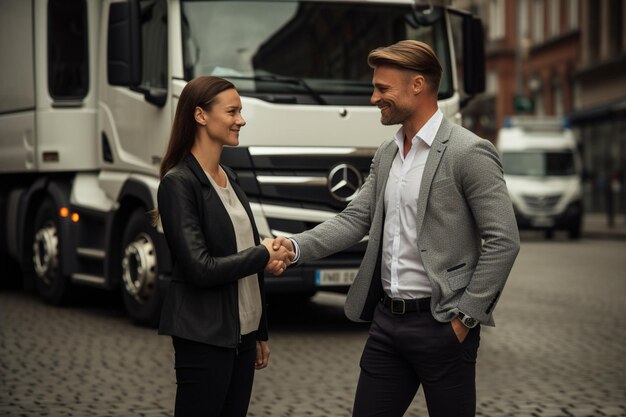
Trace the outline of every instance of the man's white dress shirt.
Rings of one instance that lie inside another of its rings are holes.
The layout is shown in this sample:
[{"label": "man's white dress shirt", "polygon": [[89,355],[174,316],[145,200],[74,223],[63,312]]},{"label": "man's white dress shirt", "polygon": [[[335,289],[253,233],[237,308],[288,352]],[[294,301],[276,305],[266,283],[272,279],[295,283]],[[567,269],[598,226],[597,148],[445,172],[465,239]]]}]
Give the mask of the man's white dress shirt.
[{"label": "man's white dress shirt", "polygon": [[431,285],[425,270],[417,245],[417,238],[421,225],[417,223],[417,202],[425,164],[434,139],[443,119],[443,113],[439,109],[433,115],[411,140],[411,148],[404,157],[404,129],[400,128],[395,135],[395,141],[399,149],[390,170],[384,194],[385,214],[382,251],[381,277],[384,290],[390,297],[408,299],[429,297],[432,292]]}]

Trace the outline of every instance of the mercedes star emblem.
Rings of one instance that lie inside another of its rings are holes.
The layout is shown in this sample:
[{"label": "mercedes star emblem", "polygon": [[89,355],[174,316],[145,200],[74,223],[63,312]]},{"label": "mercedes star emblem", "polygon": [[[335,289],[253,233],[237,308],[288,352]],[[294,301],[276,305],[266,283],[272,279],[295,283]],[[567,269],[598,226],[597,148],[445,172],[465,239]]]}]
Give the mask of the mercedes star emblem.
[{"label": "mercedes star emblem", "polygon": [[363,183],[363,179],[361,173],[352,165],[341,163],[332,168],[328,176],[328,188],[332,196],[337,200],[343,202],[348,202],[355,198],[359,191]]}]

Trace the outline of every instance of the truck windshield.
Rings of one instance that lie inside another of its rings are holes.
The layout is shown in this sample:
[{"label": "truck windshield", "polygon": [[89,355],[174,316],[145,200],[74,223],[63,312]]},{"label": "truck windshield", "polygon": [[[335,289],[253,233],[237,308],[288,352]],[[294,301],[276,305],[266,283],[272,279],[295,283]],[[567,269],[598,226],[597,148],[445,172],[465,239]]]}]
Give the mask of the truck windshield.
[{"label": "truck windshield", "polygon": [[573,152],[568,151],[556,151],[552,152],[538,151],[527,151],[523,152],[503,152],[503,164],[505,174],[521,176],[569,176],[576,174]]},{"label": "truck windshield", "polygon": [[426,42],[434,48],[444,68],[439,94],[440,99],[451,97],[453,90],[450,63],[450,54],[442,10],[434,10],[440,18],[430,25],[418,24],[420,10],[415,10],[409,4],[296,1],[183,1],[181,10],[183,24],[182,31],[185,78],[189,80],[200,75],[216,75],[232,80],[242,95],[256,96],[267,100],[305,104],[326,104],[369,105],[372,71],[365,62],[368,54],[373,48],[389,45],[403,39],[417,39]]}]

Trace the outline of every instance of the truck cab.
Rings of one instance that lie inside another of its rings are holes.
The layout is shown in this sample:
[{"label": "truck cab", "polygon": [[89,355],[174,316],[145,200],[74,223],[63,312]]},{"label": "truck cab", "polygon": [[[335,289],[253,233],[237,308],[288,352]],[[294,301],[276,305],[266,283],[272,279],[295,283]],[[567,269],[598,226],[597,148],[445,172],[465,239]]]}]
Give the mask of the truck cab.
[{"label": "truck cab", "polygon": [[514,207],[519,229],[536,230],[543,230],[548,238],[552,237],[555,230],[565,230],[572,239],[580,238],[583,212],[582,203],[582,165],[577,143],[565,120],[559,118],[516,117],[507,119],[504,127],[498,132],[497,147],[501,155],[504,168],[504,175]]},{"label": "truck cab", "polygon": [[[36,288],[44,301],[59,305],[74,286],[84,285],[121,292],[129,316],[138,324],[155,324],[172,267],[170,255],[160,225],[152,226],[149,213],[155,209],[159,166],[166,148],[179,95],[188,81],[200,75],[214,75],[232,80],[241,95],[246,126],[241,132],[239,147],[224,150],[222,162],[235,170],[251,204],[262,237],[287,236],[309,229],[339,212],[358,194],[378,145],[392,136],[397,127],[382,127],[378,110],[370,104],[371,72],[365,61],[370,50],[404,39],[419,39],[432,45],[444,68],[438,103],[446,118],[459,122],[461,101],[484,90],[484,55],[481,22],[470,14],[449,8],[449,1],[343,1],[40,0],[3,0],[0,81],[0,126],[0,255],[15,259],[21,266],[27,287]],[[367,242],[362,242],[340,254],[288,271],[279,278],[267,277],[267,292],[309,296],[319,290],[346,291],[356,274]]]}]

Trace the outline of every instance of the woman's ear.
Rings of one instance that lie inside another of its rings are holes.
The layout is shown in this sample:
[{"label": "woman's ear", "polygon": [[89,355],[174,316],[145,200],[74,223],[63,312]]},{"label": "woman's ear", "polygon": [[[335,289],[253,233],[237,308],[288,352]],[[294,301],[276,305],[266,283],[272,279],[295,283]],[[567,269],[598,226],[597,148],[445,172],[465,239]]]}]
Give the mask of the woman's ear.
[{"label": "woman's ear", "polygon": [[196,107],[194,111],[194,117],[196,122],[201,125],[205,126],[207,123],[207,117],[206,113],[202,108],[198,107]]}]

